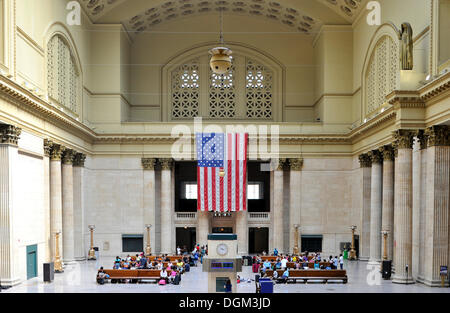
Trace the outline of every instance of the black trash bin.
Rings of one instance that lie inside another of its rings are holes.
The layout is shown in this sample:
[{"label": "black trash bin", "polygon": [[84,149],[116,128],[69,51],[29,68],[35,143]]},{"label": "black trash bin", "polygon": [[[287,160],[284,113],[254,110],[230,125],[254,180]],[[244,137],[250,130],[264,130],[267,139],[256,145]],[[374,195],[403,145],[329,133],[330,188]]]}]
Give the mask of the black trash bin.
[{"label": "black trash bin", "polygon": [[382,262],[382,278],[388,280],[391,278],[392,272],[392,261],[390,260],[386,260]]}]

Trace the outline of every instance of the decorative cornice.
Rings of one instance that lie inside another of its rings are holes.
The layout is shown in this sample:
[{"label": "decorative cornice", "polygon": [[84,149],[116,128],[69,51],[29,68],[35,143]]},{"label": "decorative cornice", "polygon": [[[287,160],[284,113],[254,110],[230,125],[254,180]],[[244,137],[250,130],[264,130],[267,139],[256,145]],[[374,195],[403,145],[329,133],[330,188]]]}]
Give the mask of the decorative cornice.
[{"label": "decorative cornice", "polygon": [[438,125],[427,128],[424,133],[427,138],[427,145],[428,147],[437,146],[449,146],[450,144],[450,134],[449,127],[445,125]]},{"label": "decorative cornice", "polygon": [[171,169],[173,165],[173,159],[169,158],[162,158],[158,160],[161,165],[161,169],[164,170],[171,170]]},{"label": "decorative cornice", "polygon": [[396,142],[396,147],[399,149],[412,149],[413,143],[414,134],[414,130],[398,129],[400,130],[395,131],[393,135]]},{"label": "decorative cornice", "polygon": [[156,159],[152,158],[142,158],[141,162],[144,170],[153,170],[155,169]]},{"label": "decorative cornice", "polygon": [[8,144],[16,146],[18,145],[18,141],[20,137],[21,133],[21,128],[11,125],[5,124],[0,124],[0,129],[1,143],[4,144]]},{"label": "decorative cornice", "polygon": [[64,152],[66,149],[65,147],[59,144],[53,144],[52,148],[51,149],[50,157],[51,161],[61,161],[62,156]]},{"label": "decorative cornice", "polygon": [[379,148],[379,150],[382,155],[384,161],[393,161],[395,157],[394,153],[394,149],[393,149],[392,145],[386,145],[384,146]]},{"label": "decorative cornice", "polygon": [[303,158],[290,158],[289,161],[289,163],[291,171],[300,171],[302,169],[303,163],[304,162]]},{"label": "decorative cornice", "polygon": [[367,168],[372,166],[372,164],[370,156],[367,154],[361,154],[360,156],[359,154],[359,158],[360,166],[363,168]]},{"label": "decorative cornice", "polygon": [[48,139],[44,139],[44,156],[46,157],[50,157],[51,152],[53,144],[54,144],[53,141],[52,141]]},{"label": "decorative cornice", "polygon": [[382,155],[379,150],[373,150],[368,152],[368,157],[369,155],[372,164],[381,164],[383,160]]},{"label": "decorative cornice", "polygon": [[76,153],[74,157],[73,164],[74,167],[84,167],[85,162],[86,158],[86,155],[82,153]]}]

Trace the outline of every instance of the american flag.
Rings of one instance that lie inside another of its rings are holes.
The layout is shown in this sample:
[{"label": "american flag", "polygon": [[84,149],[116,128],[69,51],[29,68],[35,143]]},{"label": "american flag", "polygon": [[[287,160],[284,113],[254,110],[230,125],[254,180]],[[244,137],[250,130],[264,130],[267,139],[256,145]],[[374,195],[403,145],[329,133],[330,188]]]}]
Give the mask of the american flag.
[{"label": "american flag", "polygon": [[[220,133],[196,133],[197,158],[198,162],[197,173],[197,207],[199,211],[215,211],[219,212],[236,211],[243,211],[247,209],[247,198],[246,194],[247,184],[247,156],[248,134]],[[220,172],[225,174],[221,177]]]}]

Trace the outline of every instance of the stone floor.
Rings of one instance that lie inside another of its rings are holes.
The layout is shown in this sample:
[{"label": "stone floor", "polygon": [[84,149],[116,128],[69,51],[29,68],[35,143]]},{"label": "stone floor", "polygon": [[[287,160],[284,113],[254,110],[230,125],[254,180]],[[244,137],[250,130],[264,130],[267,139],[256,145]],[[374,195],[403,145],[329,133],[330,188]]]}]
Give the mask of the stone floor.
[{"label": "stone floor", "polygon": [[[112,258],[106,258],[98,261],[89,261],[79,262],[66,266],[64,274],[55,274],[55,279],[53,283],[44,283],[40,277],[29,280],[19,285],[3,291],[10,293],[84,293],[122,293],[126,292],[135,293],[207,293],[207,273],[203,273],[201,266],[191,268],[190,272],[183,275],[180,285],[159,286],[153,283],[133,284],[112,284],[98,285],[95,281],[96,270],[101,266],[112,268]],[[275,284],[274,293],[361,293],[406,293],[410,292],[419,293],[450,293],[450,288],[432,288],[418,283],[411,285],[400,285],[381,279],[376,270],[367,269],[367,262],[349,262],[344,265],[349,279],[347,284],[337,283],[324,284],[320,283]],[[244,282],[238,285],[238,293],[255,293],[255,284],[252,280],[250,283]],[[244,278],[255,278],[250,266],[245,266],[239,275]]]}]

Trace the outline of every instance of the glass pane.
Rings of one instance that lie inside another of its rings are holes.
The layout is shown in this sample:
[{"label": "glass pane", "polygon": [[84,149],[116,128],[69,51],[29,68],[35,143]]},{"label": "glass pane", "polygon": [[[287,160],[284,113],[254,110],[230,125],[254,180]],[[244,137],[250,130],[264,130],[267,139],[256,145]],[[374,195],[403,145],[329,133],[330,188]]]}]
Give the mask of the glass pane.
[{"label": "glass pane", "polygon": [[197,199],[197,184],[186,184],[185,193],[185,199]]}]

